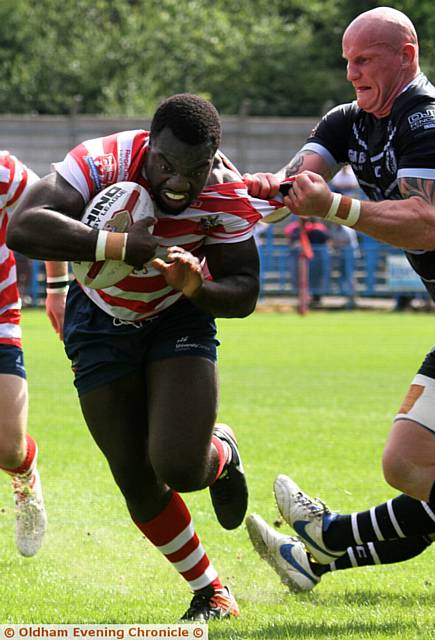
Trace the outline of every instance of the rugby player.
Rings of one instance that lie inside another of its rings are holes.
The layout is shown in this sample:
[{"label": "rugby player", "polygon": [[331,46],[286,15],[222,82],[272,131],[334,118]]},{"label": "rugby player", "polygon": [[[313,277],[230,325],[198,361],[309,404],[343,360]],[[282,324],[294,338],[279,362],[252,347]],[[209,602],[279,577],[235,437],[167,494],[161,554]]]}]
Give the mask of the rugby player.
[{"label": "rugby player", "polygon": [[[196,534],[189,510],[179,494],[209,487],[219,523],[228,530],[241,525],[247,508],[247,487],[235,437],[228,425],[215,424],[218,406],[215,317],[243,317],[254,311],[259,287],[258,255],[252,233],[256,221],[283,208],[282,199],[266,202],[249,197],[241,176],[219,149],[222,125],[213,104],[192,94],[179,94],[164,101],[154,114],[150,131],[128,131],[84,142],[71,151],[63,161],[54,165],[55,172],[36,185],[16,216],[7,236],[11,246],[27,256],[44,259],[95,260],[101,250],[102,233],[79,222],[83,207],[98,191],[118,181],[134,181],[148,189],[155,202],[155,217],[134,223],[126,234],[109,233],[110,258],[121,259],[136,267],[136,272],[113,287],[95,291],[73,281],[68,297],[65,324],[65,347],[72,364],[83,415],[96,442],[105,455],[135,524],[186,580],[195,596],[183,619],[205,620],[239,614],[236,599],[220,580]],[[155,223],[152,235],[148,227]]]},{"label": "rugby player", "polygon": [[[27,431],[28,409],[28,390],[24,363],[20,322],[21,316],[21,302],[18,289],[15,257],[6,244],[6,231],[12,216],[32,185],[39,177],[8,151],[0,151],[0,468],[10,475],[16,508],[16,544],[19,552],[25,556],[34,556],[41,546],[46,528],[47,520],[37,463],[38,448],[35,440]],[[47,282],[46,312],[55,330],[62,338],[65,301],[68,282],[67,263],[46,262]]]},{"label": "rugby player", "polygon": [[[409,261],[435,301],[435,88],[420,70],[417,33],[410,19],[400,11],[387,7],[378,7],[357,16],[345,30],[342,43],[343,56],[347,63],[347,78],[355,88],[356,98],[354,102],[337,106],[322,118],[303,147],[278,174],[262,173],[246,177],[251,195],[269,199],[278,192],[280,181],[285,177],[293,177],[292,186],[284,202],[293,213],[302,216],[314,216],[351,227],[377,239],[403,249]],[[298,522],[297,531],[314,558],[324,562],[338,553],[343,556],[347,547],[385,540],[408,539],[413,536],[423,536],[432,541],[435,530],[435,350],[431,350],[424,359],[395,418],[383,455],[384,476],[389,484],[403,493],[384,504],[352,516],[331,515],[308,496],[289,478],[279,475],[279,499],[285,519],[293,526]],[[331,192],[326,183],[342,163],[350,164],[361,187],[371,201],[361,201]],[[401,546],[405,559],[409,551],[410,541]]]}]

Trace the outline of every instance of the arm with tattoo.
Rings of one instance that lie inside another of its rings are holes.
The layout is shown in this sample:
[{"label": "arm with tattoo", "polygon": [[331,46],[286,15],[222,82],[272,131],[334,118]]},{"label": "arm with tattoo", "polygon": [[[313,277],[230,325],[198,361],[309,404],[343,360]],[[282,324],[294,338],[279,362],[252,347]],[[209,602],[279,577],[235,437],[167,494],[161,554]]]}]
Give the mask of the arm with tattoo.
[{"label": "arm with tattoo", "polygon": [[370,202],[362,201],[361,206],[361,216],[355,228],[377,239],[397,247],[410,250],[435,250],[435,181],[421,178],[406,177],[399,180],[399,187],[403,200],[386,200],[378,202]]}]

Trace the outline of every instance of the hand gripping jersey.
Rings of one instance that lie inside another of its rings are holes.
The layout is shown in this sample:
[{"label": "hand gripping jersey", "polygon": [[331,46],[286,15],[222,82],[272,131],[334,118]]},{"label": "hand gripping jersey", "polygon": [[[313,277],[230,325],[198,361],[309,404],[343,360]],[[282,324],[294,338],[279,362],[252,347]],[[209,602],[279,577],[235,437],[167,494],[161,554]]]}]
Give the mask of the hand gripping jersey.
[{"label": "hand gripping jersey", "polygon": [[[153,233],[161,238],[161,243],[156,255],[164,258],[168,247],[177,245],[200,257],[202,247],[209,244],[241,242],[250,238],[256,222],[273,214],[283,207],[281,197],[277,196],[277,200],[263,201],[249,196],[241,177],[239,182],[235,182],[206,186],[196,201],[183,212],[173,215],[156,211],[157,222]],[[106,186],[121,181],[134,181],[151,191],[144,169],[144,160],[148,151],[149,132],[140,130],[122,132],[109,136],[87,141],[70,151],[62,162],[54,164],[55,170],[80,193],[86,202]],[[142,270],[137,270],[114,286],[99,291],[82,286],[84,291],[95,304],[108,314],[125,321],[135,322],[156,314],[168,307],[181,297],[182,293],[167,285],[163,276],[150,266]],[[219,150],[219,157],[228,168],[240,175]]]},{"label": "hand gripping jersey", "polygon": [[[408,85],[396,99],[390,115],[379,120],[359,108],[355,102],[338,106],[325,115],[315,128],[303,149],[314,151],[323,157],[331,167],[340,163],[347,163],[351,165],[361,187],[370,200],[402,199],[398,186],[398,178],[420,178],[435,181],[435,88],[422,73]],[[405,251],[406,255],[413,268],[420,276],[431,296],[435,301],[435,251]]]},{"label": "hand gripping jersey", "polygon": [[21,329],[19,325],[21,304],[17,284],[16,265],[14,255],[6,245],[6,230],[8,222],[18,201],[29,185],[39,178],[15,157],[6,151],[0,151],[0,344],[10,344],[21,347]]}]

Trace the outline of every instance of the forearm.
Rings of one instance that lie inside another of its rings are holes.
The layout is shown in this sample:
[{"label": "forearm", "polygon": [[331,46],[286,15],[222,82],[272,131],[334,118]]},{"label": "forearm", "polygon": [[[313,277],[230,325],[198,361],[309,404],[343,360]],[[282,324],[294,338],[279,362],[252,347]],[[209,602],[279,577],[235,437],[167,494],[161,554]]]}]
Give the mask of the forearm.
[{"label": "forearm", "polygon": [[215,281],[211,281],[205,280],[202,284],[189,299],[197,306],[214,317],[245,317],[254,311],[258,296],[259,290],[259,283],[258,279],[252,276],[244,275],[232,276]]},{"label": "forearm", "polygon": [[18,224],[13,218],[8,228],[7,235],[7,243],[9,247],[33,259],[62,261],[91,260],[95,259],[95,250],[98,231],[83,224],[79,221],[62,214],[46,209],[28,209],[22,213]]},{"label": "forearm", "polygon": [[412,197],[404,200],[388,200],[377,202],[362,201],[359,220],[355,226],[356,230],[360,231],[376,239],[397,247],[410,250],[435,250],[435,208],[418,197]]},{"label": "forearm", "polygon": [[45,264],[46,274],[47,278],[58,278],[63,277],[68,280],[68,262],[64,261],[46,261]]}]

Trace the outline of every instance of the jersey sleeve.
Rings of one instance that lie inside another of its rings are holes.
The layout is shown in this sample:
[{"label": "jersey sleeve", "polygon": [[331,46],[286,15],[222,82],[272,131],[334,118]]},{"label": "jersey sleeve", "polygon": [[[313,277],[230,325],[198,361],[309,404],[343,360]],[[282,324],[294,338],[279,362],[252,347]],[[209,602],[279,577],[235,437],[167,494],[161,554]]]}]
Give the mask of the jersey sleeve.
[{"label": "jersey sleeve", "polygon": [[81,194],[85,202],[89,201],[94,195],[106,187],[117,182],[132,179],[137,167],[149,136],[147,131],[140,130],[125,131],[107,136],[85,141],[71,150],[61,162],[52,164],[53,169],[58,173]]},{"label": "jersey sleeve", "polygon": [[[246,185],[242,182],[213,185],[205,189],[201,196],[199,207],[205,212],[210,223],[206,233],[205,244],[231,243],[244,241],[252,237],[254,228],[258,221],[270,222],[282,219],[288,215],[288,209],[283,204],[281,194],[272,200],[262,200],[251,197],[248,193]],[[215,214],[216,224],[213,224],[213,214]]]},{"label": "jersey sleeve", "polygon": [[326,162],[332,170],[339,164],[344,163],[349,161],[347,143],[352,125],[353,115],[355,108],[355,103],[348,103],[336,107],[331,110],[317,123],[302,149],[302,150],[309,150],[319,154]]},{"label": "jersey sleeve", "polygon": [[407,112],[401,119],[398,129],[397,142],[397,179],[408,177],[435,180],[435,101],[431,100],[417,106]]},{"label": "jersey sleeve", "polygon": [[0,208],[5,210],[10,218],[13,212],[21,198],[30,186],[40,178],[17,158],[6,151],[0,151]]}]

